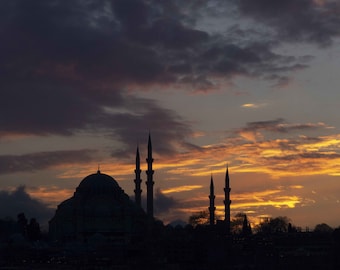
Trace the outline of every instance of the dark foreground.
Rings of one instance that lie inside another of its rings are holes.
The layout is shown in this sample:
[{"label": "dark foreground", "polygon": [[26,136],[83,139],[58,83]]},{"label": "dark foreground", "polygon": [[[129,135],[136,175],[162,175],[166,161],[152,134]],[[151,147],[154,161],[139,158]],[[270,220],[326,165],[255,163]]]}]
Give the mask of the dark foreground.
[{"label": "dark foreground", "polygon": [[167,269],[172,270],[183,269],[194,270],[213,269],[340,269],[340,238],[338,232],[331,234],[303,233],[285,233],[269,235],[256,234],[247,237],[235,236],[225,236],[206,230],[188,230],[183,229],[169,229],[160,235],[136,239],[132,239],[127,243],[100,240],[84,243],[71,242],[65,243],[52,243],[40,241],[34,243],[20,242],[9,242],[1,243],[0,250],[0,269]]}]

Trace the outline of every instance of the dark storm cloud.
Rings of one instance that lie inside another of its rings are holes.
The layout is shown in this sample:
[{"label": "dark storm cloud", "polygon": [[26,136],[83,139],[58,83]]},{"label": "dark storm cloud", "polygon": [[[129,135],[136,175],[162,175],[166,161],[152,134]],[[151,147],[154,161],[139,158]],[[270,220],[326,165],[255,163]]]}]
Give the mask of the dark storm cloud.
[{"label": "dark storm cloud", "polygon": [[340,8],[339,1],[324,1],[302,0],[288,0],[282,1],[260,0],[241,0],[233,2],[238,6],[240,12],[243,16],[247,16],[253,19],[257,22],[260,22],[271,28],[275,29],[276,36],[277,40],[299,42],[311,42],[323,45],[329,45],[335,37],[339,36],[340,17],[339,14]]},{"label": "dark storm cloud", "polygon": [[[135,145],[136,139],[131,130],[138,127],[144,130],[151,129],[167,134],[164,124],[170,130],[178,128],[177,136],[184,129],[190,129],[174,112],[158,107],[155,102],[122,95],[124,90],[128,84],[166,83],[174,80],[172,75],[167,73],[162,57],[152,46],[160,45],[170,49],[175,48],[179,50],[191,45],[201,38],[206,38],[206,34],[184,27],[180,22],[162,19],[150,22],[153,13],[151,7],[140,1],[112,1],[112,6],[110,1],[31,1],[1,1],[2,15],[0,19],[2,40],[0,53],[2,60],[0,65],[1,81],[0,112],[2,116],[0,122],[0,134],[30,134],[43,135],[54,134],[71,135],[80,130],[98,128],[111,130],[125,143]],[[113,108],[117,111],[124,110],[126,114],[107,112],[105,108]],[[166,139],[178,139],[170,134]],[[143,102],[143,111],[138,110]]]},{"label": "dark storm cloud", "polygon": [[[120,140],[128,150],[136,145],[136,140],[145,138],[144,134],[137,136],[143,130],[149,130],[159,138],[159,152],[172,152],[176,143],[189,148],[185,138],[191,134],[191,125],[174,112],[163,108],[154,101],[135,97],[132,92],[126,96],[126,90],[145,89],[152,86],[164,87],[170,85],[182,86],[186,89],[207,91],[219,87],[214,78],[230,80],[235,76],[256,76],[281,81],[286,78],[286,72],[306,67],[305,62],[298,58],[290,56],[283,56],[273,52],[273,42],[263,39],[238,41],[236,36],[223,36],[219,34],[212,34],[195,28],[196,19],[202,18],[205,9],[208,8],[207,14],[211,14],[214,6],[207,6],[204,1],[150,1],[132,0],[71,1],[39,0],[30,1],[22,0],[5,0],[0,2],[0,35],[2,41],[0,45],[0,135],[21,134],[47,135],[51,134],[72,135],[80,131],[105,130]],[[246,9],[247,2],[243,1],[240,5],[240,10],[250,16],[255,8]],[[243,30],[239,30],[239,38]]]},{"label": "dark storm cloud", "polygon": [[222,40],[217,39],[198,59],[196,66],[197,73],[207,74],[213,77],[215,76],[227,78],[231,79],[232,77],[241,75],[245,76],[279,80],[283,77],[285,73],[294,70],[307,67],[307,65],[300,63],[299,59],[292,56],[285,56],[272,52],[273,45],[269,42],[265,42],[261,43],[256,41],[250,41],[243,45],[231,44],[222,43]]},{"label": "dark storm cloud", "polygon": [[[6,37],[2,52],[6,52],[5,59],[12,64],[4,67],[5,74],[17,79],[40,80],[46,79],[71,80],[80,80],[85,79],[89,82],[105,82],[120,85],[119,83],[128,83],[166,82],[173,79],[170,74],[166,72],[166,65],[163,61],[161,48],[165,48],[181,50],[190,47],[206,39],[208,35],[201,31],[187,28],[178,21],[165,17],[143,1],[129,0],[115,1],[74,1],[66,3],[65,1],[34,1],[30,3],[24,1],[14,0],[12,4],[2,4],[4,12],[9,14],[2,19],[2,36]],[[154,46],[161,47],[159,52]]]},{"label": "dark storm cloud", "polygon": [[38,200],[31,197],[26,191],[24,186],[21,186],[12,192],[0,191],[0,219],[9,218],[16,220],[19,213],[24,213],[28,221],[32,218],[36,218],[40,225],[47,225],[48,220],[52,218],[53,212],[54,210],[50,208]]},{"label": "dark storm cloud", "polygon": [[143,44],[158,45],[164,46],[166,48],[181,49],[191,47],[200,42],[207,40],[208,34],[202,31],[191,29],[183,25],[180,20],[182,16],[176,5],[169,3],[155,1],[125,0],[117,0],[112,2],[113,11],[120,23],[121,23],[122,29],[130,39],[139,42]]},{"label": "dark storm cloud", "polygon": [[[192,132],[188,123],[174,112],[160,107],[151,100],[139,99],[138,101],[134,101],[133,104],[134,108],[130,109],[135,113],[128,112],[120,113],[116,113],[105,119],[107,125],[119,126],[119,128],[115,129],[112,134],[113,137],[125,143],[125,148],[118,150],[113,153],[114,156],[131,155],[131,153],[135,153],[136,145],[138,144],[142,147],[139,149],[146,149],[145,145],[147,144],[148,132],[150,132],[152,140],[152,144],[159,154],[171,154],[175,153],[176,145],[188,149],[195,147],[183,139],[191,136]],[[125,108],[130,108],[128,104]]]},{"label": "dark storm cloud", "polygon": [[86,163],[96,158],[92,155],[96,152],[92,150],[79,150],[73,151],[68,151],[42,152],[20,155],[4,155],[0,156],[0,174],[6,174],[6,173],[34,171],[38,170],[45,169],[55,166],[68,164],[79,163]]}]

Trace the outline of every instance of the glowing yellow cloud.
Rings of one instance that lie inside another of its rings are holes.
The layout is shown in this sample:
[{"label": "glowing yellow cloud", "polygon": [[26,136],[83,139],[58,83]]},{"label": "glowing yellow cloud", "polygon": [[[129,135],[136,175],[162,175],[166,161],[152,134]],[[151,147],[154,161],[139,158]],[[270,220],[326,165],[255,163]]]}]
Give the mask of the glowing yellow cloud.
[{"label": "glowing yellow cloud", "polygon": [[[219,145],[207,145],[202,147],[202,151],[198,150],[193,150],[189,152],[180,153],[166,160],[158,159],[154,166],[156,170],[164,170],[173,178],[177,175],[181,177],[186,176],[204,176],[214,173],[224,173],[226,162],[230,160],[233,166],[229,165],[234,173],[242,172],[265,173],[274,178],[278,178],[283,176],[323,174],[336,175],[340,175],[340,135],[327,136],[319,137],[314,140],[310,140],[306,137],[299,137],[295,139],[282,139],[264,140],[256,141],[254,137],[248,137],[255,140],[251,142],[243,142],[238,138],[233,138],[227,142]],[[131,175],[134,169],[134,163],[128,164],[118,163],[105,161],[105,164],[110,164],[110,166],[103,165],[103,171],[114,176],[120,176]],[[96,172],[97,164],[91,164],[86,166],[82,165],[81,169],[76,166],[69,167],[65,172],[59,176],[62,178],[80,178],[87,174]]]},{"label": "glowing yellow cloud", "polygon": [[184,186],[180,186],[167,189],[163,190],[162,191],[163,194],[176,193],[180,192],[189,191],[196,189],[199,189],[203,187],[204,186],[198,185],[188,185]]},{"label": "glowing yellow cloud", "polygon": [[288,187],[291,187],[289,188],[296,189],[301,189],[304,187],[301,185],[292,185]]},{"label": "glowing yellow cloud", "polygon": [[248,108],[252,108],[256,107],[256,105],[252,103],[248,103],[244,104],[240,107]]},{"label": "glowing yellow cloud", "polygon": [[294,208],[296,204],[300,203],[301,201],[300,197],[294,196],[288,196],[284,197],[279,197],[275,199],[277,200],[259,201],[253,201],[238,203],[234,203],[232,206],[233,209],[240,209],[253,207],[272,206],[278,208],[286,207],[290,208]]},{"label": "glowing yellow cloud", "polygon": [[264,106],[267,104],[263,103],[258,104],[252,103],[246,103],[242,105],[241,106],[241,107],[245,108],[256,109]]}]

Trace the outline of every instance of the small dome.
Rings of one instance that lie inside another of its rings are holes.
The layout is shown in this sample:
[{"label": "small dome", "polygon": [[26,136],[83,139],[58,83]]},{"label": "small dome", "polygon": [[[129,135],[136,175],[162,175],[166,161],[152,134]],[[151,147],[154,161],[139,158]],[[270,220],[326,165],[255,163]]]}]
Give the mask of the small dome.
[{"label": "small dome", "polygon": [[76,190],[76,193],[79,193],[83,195],[92,194],[99,194],[97,193],[106,194],[110,194],[114,193],[118,195],[123,193],[123,191],[116,181],[110,176],[106,174],[102,174],[98,169],[97,173],[89,175],[83,179],[79,185]]}]

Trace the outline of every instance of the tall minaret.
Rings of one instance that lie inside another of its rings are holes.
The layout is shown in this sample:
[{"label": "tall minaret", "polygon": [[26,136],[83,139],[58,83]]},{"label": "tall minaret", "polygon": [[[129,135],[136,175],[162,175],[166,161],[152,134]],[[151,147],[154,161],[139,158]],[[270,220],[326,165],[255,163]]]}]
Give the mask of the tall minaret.
[{"label": "tall minaret", "polygon": [[215,212],[216,208],[214,202],[215,198],[214,191],[214,187],[213,178],[211,175],[210,189],[210,193],[209,197],[210,203],[209,209],[210,217],[210,224],[211,226],[214,225],[215,217]]},{"label": "tall minaret", "polygon": [[134,179],[135,185],[135,191],[134,189],[135,195],[135,202],[140,208],[141,206],[141,195],[142,191],[141,188],[141,184],[142,180],[140,176],[141,172],[140,167],[140,160],[139,149],[137,145],[136,158],[136,162],[135,177],[135,181]]},{"label": "tall minaret", "polygon": [[231,192],[229,177],[228,168],[228,164],[227,166],[225,180],[225,186],[224,190],[225,194],[225,198],[224,202],[225,208],[225,217],[226,231],[228,235],[230,232],[230,206],[231,202],[230,197],[230,190]]},{"label": "tall minaret", "polygon": [[150,219],[154,218],[153,217],[153,187],[154,183],[153,178],[154,171],[152,168],[153,160],[152,156],[152,152],[151,137],[149,133],[148,144],[148,153],[146,161],[147,161],[147,167],[148,167],[146,172],[147,176],[147,182],[146,180],[147,190],[147,214]]}]

